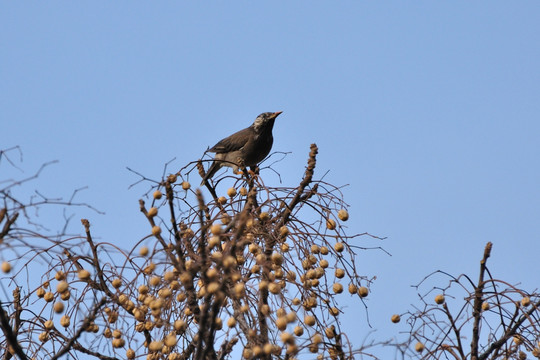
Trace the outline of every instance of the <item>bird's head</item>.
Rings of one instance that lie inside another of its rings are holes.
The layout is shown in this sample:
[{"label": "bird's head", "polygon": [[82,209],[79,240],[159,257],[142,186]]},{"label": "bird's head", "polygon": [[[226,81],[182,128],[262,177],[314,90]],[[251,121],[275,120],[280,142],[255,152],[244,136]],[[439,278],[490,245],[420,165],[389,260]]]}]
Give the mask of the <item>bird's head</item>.
[{"label": "bird's head", "polygon": [[258,133],[265,129],[269,128],[270,130],[273,128],[274,122],[278,115],[282,114],[282,110],[277,112],[267,112],[263,113],[258,116],[257,117],[254,122],[253,125],[254,130]]}]

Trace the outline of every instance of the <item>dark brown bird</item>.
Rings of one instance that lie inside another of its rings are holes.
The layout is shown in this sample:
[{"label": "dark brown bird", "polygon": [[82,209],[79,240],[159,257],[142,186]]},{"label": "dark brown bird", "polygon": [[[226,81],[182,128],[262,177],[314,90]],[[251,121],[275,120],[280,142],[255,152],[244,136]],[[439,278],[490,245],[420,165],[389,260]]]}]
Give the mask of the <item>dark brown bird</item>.
[{"label": "dark brown bird", "polygon": [[268,155],[272,147],[273,141],[272,131],[275,120],[282,111],[276,112],[266,112],[259,115],[251,126],[239,131],[228,137],[223,139],[207,151],[216,153],[214,160],[207,172],[201,183],[202,186],[209,179],[223,166],[232,167],[236,173],[239,167],[254,167]]}]

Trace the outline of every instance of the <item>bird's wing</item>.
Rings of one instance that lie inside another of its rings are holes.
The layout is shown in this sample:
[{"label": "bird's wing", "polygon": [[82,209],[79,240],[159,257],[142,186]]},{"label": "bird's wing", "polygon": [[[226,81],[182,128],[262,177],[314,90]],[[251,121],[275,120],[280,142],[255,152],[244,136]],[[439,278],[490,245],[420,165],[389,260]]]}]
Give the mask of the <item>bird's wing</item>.
[{"label": "bird's wing", "polygon": [[252,126],[239,131],[228,137],[223,139],[207,151],[217,153],[226,153],[238,150],[242,148],[248,141],[253,135],[253,131]]}]

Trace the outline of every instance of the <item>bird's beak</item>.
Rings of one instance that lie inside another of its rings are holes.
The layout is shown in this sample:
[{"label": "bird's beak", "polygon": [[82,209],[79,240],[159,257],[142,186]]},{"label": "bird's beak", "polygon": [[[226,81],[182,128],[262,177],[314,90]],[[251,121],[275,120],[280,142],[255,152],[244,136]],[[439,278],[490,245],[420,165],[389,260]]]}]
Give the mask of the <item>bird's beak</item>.
[{"label": "bird's beak", "polygon": [[273,113],[272,117],[273,119],[277,118],[277,116],[281,114],[283,111],[280,111]]}]

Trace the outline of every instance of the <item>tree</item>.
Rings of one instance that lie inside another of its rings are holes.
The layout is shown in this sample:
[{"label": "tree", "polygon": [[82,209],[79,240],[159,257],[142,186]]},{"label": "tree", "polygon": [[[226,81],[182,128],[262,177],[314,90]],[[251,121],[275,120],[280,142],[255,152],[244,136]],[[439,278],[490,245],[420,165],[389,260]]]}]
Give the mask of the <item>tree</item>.
[{"label": "tree", "polygon": [[[490,241],[485,247],[477,281],[464,274],[457,277],[438,271],[428,276],[418,285],[417,289],[437,275],[442,275],[450,280],[445,287],[435,286],[424,294],[419,294],[422,305],[404,315],[410,327],[408,332],[409,338],[401,347],[403,355],[411,358],[432,359],[460,359],[483,360],[508,359],[525,360],[528,354],[540,359],[540,294],[536,291],[530,293],[493,276],[487,266],[487,262],[493,248]],[[394,314],[393,321],[398,322],[400,317]]]},{"label": "tree", "polygon": [[[356,264],[356,251],[363,249],[358,241],[370,234],[346,235],[343,224],[349,217],[340,189],[333,185],[313,178],[318,147],[312,145],[303,179],[296,187],[272,187],[265,185],[262,177],[245,171],[245,177],[226,177],[232,184],[225,196],[217,197],[215,185],[206,184],[213,199],[205,201],[200,189],[193,190],[188,181],[194,167],[186,167],[153,183],[149,204],[140,199],[140,210],[149,225],[149,232],[130,249],[122,249],[109,242],[94,242],[89,219],[82,219],[84,236],[70,236],[64,233],[47,235],[16,226],[19,215],[31,208],[53,203],[47,199],[40,203],[23,204],[14,199],[10,192],[14,182],[0,190],[3,204],[0,220],[4,225],[0,238],[2,255],[10,251],[18,260],[14,269],[6,259],[4,271],[9,277],[3,279],[13,291],[13,298],[1,305],[0,326],[5,336],[0,343],[4,358],[58,358],[69,353],[71,358],[94,357],[100,359],[126,358],[169,359],[226,359],[238,348],[245,359],[291,359],[306,354],[316,354],[318,358],[347,359],[364,352],[365,348],[353,345],[340,327],[339,319],[343,314],[337,294],[347,292],[360,303],[368,296],[371,279],[360,274]],[[33,285],[31,275],[39,264],[47,268],[37,283]],[[200,162],[196,166],[203,177],[204,171]],[[74,205],[71,200],[60,204]]]}]

